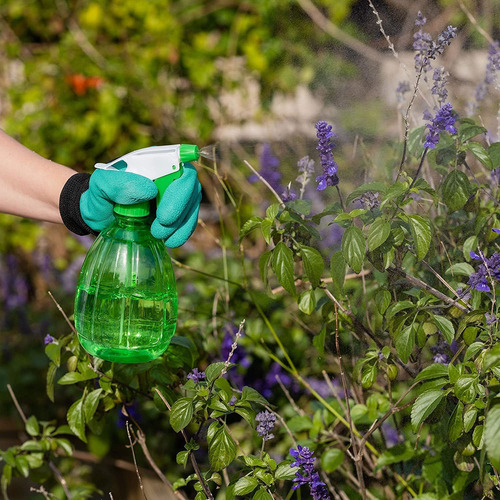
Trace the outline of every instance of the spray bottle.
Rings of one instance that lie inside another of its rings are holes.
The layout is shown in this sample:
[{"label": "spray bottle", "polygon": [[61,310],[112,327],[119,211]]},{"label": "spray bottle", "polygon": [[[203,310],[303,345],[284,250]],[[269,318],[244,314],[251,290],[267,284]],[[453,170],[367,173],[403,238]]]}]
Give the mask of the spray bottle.
[{"label": "spray bottle", "polygon": [[[115,220],[108,228],[102,231],[88,251],[79,276],[75,301],[75,324],[80,343],[91,354],[105,360],[126,363],[146,362],[155,359],[166,350],[175,331],[177,315],[177,295],[175,279],[170,258],[165,245],[150,234],[150,202],[145,202],[132,205],[114,205]],[[94,168],[132,172],[153,180],[159,189],[157,204],[169,185],[183,174],[183,162],[196,161],[200,155],[197,145],[180,145],[155,146],[133,151],[107,164],[97,163]]]}]

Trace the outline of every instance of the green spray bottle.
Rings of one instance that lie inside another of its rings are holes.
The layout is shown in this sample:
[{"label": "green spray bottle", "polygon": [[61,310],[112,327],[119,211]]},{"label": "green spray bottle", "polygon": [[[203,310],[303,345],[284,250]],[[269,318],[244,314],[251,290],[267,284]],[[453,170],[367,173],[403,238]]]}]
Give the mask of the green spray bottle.
[{"label": "green spray bottle", "polygon": [[[154,238],[150,231],[150,202],[145,202],[132,205],[114,205],[115,220],[109,227],[101,232],[87,253],[79,276],[75,301],[75,325],[81,345],[91,354],[105,360],[124,363],[146,362],[155,359],[166,350],[175,331],[177,315],[177,295],[175,279],[169,254],[163,242]],[[107,164],[97,163],[96,168],[111,170],[121,170],[138,174],[153,180],[158,188],[157,204],[169,185],[183,174],[183,163],[200,159],[198,147],[194,145],[169,145],[149,147],[131,152]]]}]

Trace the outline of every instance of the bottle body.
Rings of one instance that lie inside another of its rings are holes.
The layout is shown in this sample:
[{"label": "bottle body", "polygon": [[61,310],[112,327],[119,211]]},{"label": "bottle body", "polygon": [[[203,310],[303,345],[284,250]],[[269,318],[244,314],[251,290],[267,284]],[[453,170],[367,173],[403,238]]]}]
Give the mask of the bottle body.
[{"label": "bottle body", "polygon": [[78,280],[75,302],[75,324],[81,345],[91,354],[105,360],[126,363],[146,362],[158,357],[166,350],[175,331],[177,315],[177,295],[174,275],[170,258],[164,244],[151,235],[147,217],[131,217],[115,214],[115,222],[98,236],[87,255]]}]

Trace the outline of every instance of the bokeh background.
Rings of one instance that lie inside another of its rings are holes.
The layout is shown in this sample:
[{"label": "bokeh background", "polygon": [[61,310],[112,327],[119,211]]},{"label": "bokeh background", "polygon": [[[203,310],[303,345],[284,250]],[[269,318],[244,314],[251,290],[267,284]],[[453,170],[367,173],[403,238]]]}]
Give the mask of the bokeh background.
[{"label": "bokeh background", "polygon": [[[232,195],[240,201],[240,220],[258,213],[269,193],[261,183],[253,183],[244,159],[260,169],[264,144],[269,144],[280,165],[281,185],[296,180],[298,159],[306,155],[316,159],[314,122],[321,119],[333,124],[341,148],[336,156],[343,185],[349,188],[392,172],[396,159],[388,147],[401,137],[403,103],[397,101],[396,88],[401,81],[410,80],[414,71],[412,48],[415,16],[420,9],[428,19],[426,29],[434,35],[450,23],[459,28],[458,36],[440,62],[450,73],[450,96],[456,109],[463,114],[485,72],[488,41],[499,37],[500,0],[380,0],[373,2],[395,49],[391,52],[367,0],[101,0],[0,0],[0,127],[37,153],[79,171],[92,172],[93,165],[150,145],[182,143],[215,144],[218,174],[232,186]],[[48,361],[44,353],[43,337],[68,330],[50,294],[71,317],[77,275],[92,238],[74,236],[63,227],[0,214],[0,445],[2,449],[18,441],[21,424],[5,386],[10,382],[25,410],[47,419],[64,419],[64,406],[72,397],[61,390],[55,405],[47,406],[44,381]],[[199,226],[191,240],[171,255],[183,265],[223,275],[220,240],[236,242],[237,228],[225,190],[202,164],[198,173],[204,189]],[[84,482],[126,486],[128,498],[138,496],[135,472],[131,469],[118,413],[114,424],[68,467]],[[178,331],[200,342],[211,319],[212,300],[220,284],[177,266],[181,305]],[[498,91],[486,99],[479,115],[489,130],[497,130]],[[323,230],[323,253],[328,259],[339,243],[339,233],[327,226]],[[421,124],[425,101],[417,100],[411,115],[412,126]],[[169,465],[168,446],[156,445],[159,463]],[[199,350],[207,353],[220,347],[220,339],[214,337]],[[247,255],[257,257],[263,250],[263,243],[256,240]],[[327,195],[315,194],[318,206],[333,202]],[[18,483],[18,498],[28,498],[27,485]]]}]

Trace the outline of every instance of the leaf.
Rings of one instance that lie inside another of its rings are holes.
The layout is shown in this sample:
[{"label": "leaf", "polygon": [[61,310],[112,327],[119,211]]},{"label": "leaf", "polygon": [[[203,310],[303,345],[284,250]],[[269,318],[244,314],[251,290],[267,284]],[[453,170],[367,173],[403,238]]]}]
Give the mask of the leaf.
[{"label": "leaf", "polygon": [[368,233],[367,240],[368,250],[373,251],[385,242],[389,236],[391,232],[391,224],[386,220],[382,217],[378,217],[371,225]]},{"label": "leaf", "polygon": [[498,470],[500,467],[500,447],[498,444],[498,438],[500,435],[500,400],[494,400],[495,404],[490,407],[486,415],[486,421],[483,434],[485,444],[489,459],[494,467]]},{"label": "leaf", "polygon": [[275,478],[278,480],[291,480],[296,477],[296,472],[299,471],[299,467],[292,467],[289,462],[281,462],[278,466],[275,472]]},{"label": "leaf", "polygon": [[300,252],[305,272],[313,288],[316,288],[320,283],[324,269],[324,263],[323,258],[319,252],[315,249],[307,246],[300,246]]},{"label": "leaf", "polygon": [[300,295],[298,305],[299,309],[303,312],[308,315],[312,314],[314,312],[316,305],[316,298],[314,290],[306,290]]},{"label": "leaf", "polygon": [[259,269],[260,275],[265,287],[269,286],[268,285],[268,268],[272,255],[272,251],[268,251],[264,253],[260,256],[259,263]]},{"label": "leaf", "polygon": [[500,167],[500,142],[496,142],[491,144],[488,149],[488,154],[491,160],[493,169]]},{"label": "leaf", "polygon": [[346,271],[346,263],[342,252],[338,251],[332,255],[330,262],[330,274],[332,278],[332,282],[333,294],[337,299],[341,299],[344,295],[344,286]]},{"label": "leaf", "polygon": [[415,345],[415,340],[416,332],[418,328],[416,325],[410,325],[403,329],[398,335],[395,342],[396,351],[403,362],[407,363],[410,355]]},{"label": "leaf", "polygon": [[225,365],[225,362],[217,362],[210,364],[205,370],[206,382],[210,383],[219,377],[224,369]]},{"label": "leaf", "polygon": [[246,476],[241,478],[235,483],[234,488],[234,494],[239,495],[245,495],[251,493],[259,484],[258,480],[250,476]]},{"label": "leaf", "polygon": [[244,223],[244,224],[240,230],[239,238],[242,239],[249,233],[255,229],[259,227],[262,222],[263,219],[260,217],[252,217]]},{"label": "leaf", "polygon": [[448,368],[445,364],[435,363],[430,365],[422,370],[415,378],[415,382],[422,380],[429,380],[448,376]]},{"label": "leaf", "polygon": [[456,397],[465,403],[471,403],[475,400],[477,391],[478,379],[478,375],[466,374],[465,375],[461,375],[455,383],[454,390]]},{"label": "leaf", "polygon": [[476,421],[478,410],[475,406],[469,406],[465,411],[463,415],[463,420],[464,430],[466,433],[470,431],[473,427]]},{"label": "leaf", "polygon": [[58,380],[58,384],[63,385],[69,385],[77,383],[83,381],[89,380],[97,377],[97,373],[93,372],[88,372],[84,374],[77,372],[69,372],[64,375]]},{"label": "leaf", "polygon": [[451,266],[451,267],[447,269],[445,273],[446,275],[469,276],[474,272],[476,271],[474,269],[470,264],[466,263],[456,263]]},{"label": "leaf", "polygon": [[291,295],[295,295],[294,264],[293,253],[283,242],[279,242],[272,252],[271,262],[272,268],[275,273],[278,280],[285,290],[289,292]]},{"label": "leaf", "polygon": [[411,130],[408,135],[407,145],[407,149],[409,153],[415,156],[420,157],[423,151],[423,144],[422,140],[423,138],[423,134],[427,126],[424,125],[417,128]]},{"label": "leaf", "polygon": [[379,313],[383,315],[387,309],[390,304],[391,300],[391,295],[389,291],[387,290],[380,290],[376,293],[375,298],[375,302]]},{"label": "leaf", "polygon": [[487,351],[484,360],[483,367],[484,372],[493,366],[496,366],[500,364],[500,343],[496,343],[492,348]]},{"label": "leaf", "polygon": [[279,210],[279,204],[277,203],[275,203],[271,205],[266,209],[266,218],[270,219],[271,220],[275,218],[278,214]]},{"label": "leaf", "polygon": [[86,423],[89,423],[92,419],[97,409],[102,391],[102,388],[98,388],[89,393],[86,397],[84,402],[83,409],[84,414]]},{"label": "leaf", "polygon": [[383,452],[378,458],[376,468],[378,469],[384,466],[390,465],[396,463],[403,462],[412,459],[416,453],[410,443],[406,442],[394,446]]},{"label": "leaf", "polygon": [[451,321],[443,316],[433,315],[432,318],[437,327],[439,328],[445,340],[450,344],[451,344],[454,338],[455,334],[455,330],[453,325]]},{"label": "leaf", "polygon": [[344,457],[344,452],[339,449],[328,449],[321,455],[321,468],[327,473],[331,473],[335,471],[343,463]]},{"label": "leaf", "polygon": [[253,499],[254,500],[273,500],[273,498],[264,487],[261,486],[258,491],[254,494]]},{"label": "leaf", "polygon": [[359,273],[361,270],[365,255],[365,239],[360,229],[355,226],[350,226],[344,233],[342,240],[342,251],[345,261],[350,265],[354,272]]},{"label": "leaf", "polygon": [[170,423],[174,431],[178,432],[186,427],[191,421],[193,414],[193,398],[183,397],[177,400],[174,404],[171,409],[170,416]]},{"label": "leaf", "polygon": [[67,420],[70,428],[74,435],[81,439],[82,441],[87,442],[85,434],[85,418],[83,410],[83,406],[84,396],[72,404],[67,413]]},{"label": "leaf", "polygon": [[466,123],[461,123],[458,130],[458,136],[459,140],[463,143],[476,136],[480,134],[483,134],[487,132],[486,128],[474,124]]},{"label": "leaf", "polygon": [[184,450],[179,452],[178,452],[176,456],[176,463],[185,467],[187,463],[187,461],[189,457],[189,451]]},{"label": "leaf", "polygon": [[459,438],[462,433],[464,429],[463,420],[462,421],[464,405],[459,401],[453,412],[450,418],[448,426],[448,438],[450,442],[454,442]]},{"label": "leaf", "polygon": [[263,405],[268,405],[269,407],[269,403],[259,392],[252,388],[248,386],[244,386],[242,390],[242,393],[241,400],[249,401],[257,403]]},{"label": "leaf", "polygon": [[357,188],[347,197],[346,204],[347,205],[364,194],[368,192],[379,192],[383,194],[387,191],[387,187],[384,183],[380,182],[371,182],[362,185]]},{"label": "leaf", "polygon": [[462,171],[455,169],[448,174],[443,183],[442,189],[443,201],[451,212],[462,209],[465,205],[472,193],[472,189],[468,178]]},{"label": "leaf", "polygon": [[409,224],[416,251],[417,261],[421,260],[425,257],[429,250],[431,239],[431,227],[428,219],[417,215],[408,215]]},{"label": "leaf", "polygon": [[212,471],[220,471],[232,463],[236,455],[236,445],[224,426],[221,426],[215,433],[209,443],[209,461]]},{"label": "leaf", "polygon": [[404,301],[396,302],[396,303],[390,306],[386,313],[386,316],[388,320],[395,316],[398,313],[403,310],[404,310],[415,307],[415,304],[410,301],[406,300]]},{"label": "leaf", "polygon": [[264,219],[261,224],[261,229],[264,239],[268,245],[271,241],[271,230],[273,223],[273,221],[268,219]]},{"label": "leaf", "polygon": [[484,147],[480,144],[476,142],[469,142],[466,146],[466,150],[470,151],[484,166],[491,170],[495,168],[493,163]]},{"label": "leaf", "polygon": [[56,373],[58,368],[56,364],[52,363],[50,363],[47,373],[46,380],[46,391],[47,395],[52,402],[54,402],[54,384]]},{"label": "leaf", "polygon": [[31,436],[38,436],[40,432],[40,429],[38,421],[35,416],[30,416],[27,420],[25,424],[25,428],[27,433]]},{"label": "leaf", "polygon": [[416,433],[420,425],[427,417],[429,417],[443,399],[445,395],[445,391],[431,389],[433,390],[428,390],[419,395],[412,407],[411,414],[411,421],[414,433],[415,431]]},{"label": "leaf", "polygon": [[29,475],[30,468],[27,459],[23,456],[21,455],[16,457],[16,467],[17,469],[23,477],[27,478]]},{"label": "leaf", "polygon": [[61,352],[62,344],[58,342],[54,343],[51,343],[46,346],[45,347],[45,352],[48,358],[58,367],[60,366],[60,356]]}]

